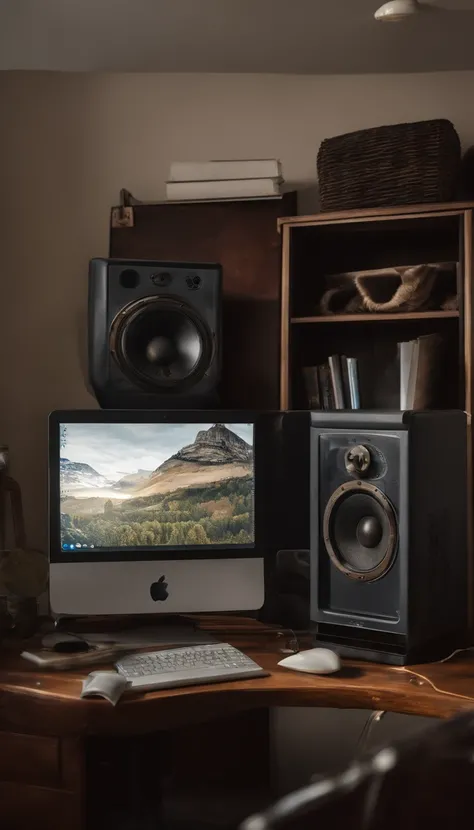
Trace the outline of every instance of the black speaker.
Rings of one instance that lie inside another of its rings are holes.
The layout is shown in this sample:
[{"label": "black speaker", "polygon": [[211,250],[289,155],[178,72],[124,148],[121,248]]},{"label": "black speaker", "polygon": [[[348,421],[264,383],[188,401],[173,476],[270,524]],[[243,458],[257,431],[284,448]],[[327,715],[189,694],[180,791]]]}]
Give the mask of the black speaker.
[{"label": "black speaker", "polygon": [[256,497],[261,507],[265,562],[265,603],[259,614],[260,619],[266,623],[276,624],[287,628],[308,630],[310,621],[310,457],[309,449],[310,431],[310,412],[279,412],[265,414],[261,419],[261,433],[262,455],[265,468],[264,478]]},{"label": "black speaker", "polygon": [[101,408],[137,408],[146,409],[211,408],[218,404],[218,385],[221,368],[221,309],[222,279],[221,266],[214,264],[174,263],[110,259],[92,259],[89,272],[89,368],[90,382]]},{"label": "black speaker", "polygon": [[467,642],[468,616],[467,473],[467,422],[463,412],[323,412],[311,414],[310,445],[311,469],[311,621],[317,625],[317,642],[336,649],[341,655],[400,665],[442,658]]},{"label": "black speaker", "polygon": [[310,626],[310,550],[281,550],[277,552],[275,565],[274,580],[272,587],[272,596],[273,606],[272,611],[273,621],[284,627],[297,631],[307,631]]}]

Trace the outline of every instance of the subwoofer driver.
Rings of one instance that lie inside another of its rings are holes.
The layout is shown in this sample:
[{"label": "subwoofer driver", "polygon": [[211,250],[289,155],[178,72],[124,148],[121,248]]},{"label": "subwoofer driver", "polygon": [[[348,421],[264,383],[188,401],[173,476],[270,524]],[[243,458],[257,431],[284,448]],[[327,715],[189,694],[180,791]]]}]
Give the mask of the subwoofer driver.
[{"label": "subwoofer driver", "polygon": [[178,298],[171,297],[149,296],[131,303],[121,310],[112,323],[110,333],[110,350],[123,372],[133,381],[150,390],[166,389],[180,391],[196,383],[208,370],[213,358],[214,345],[211,333],[199,314],[191,307]]},{"label": "subwoofer driver", "polygon": [[332,495],[326,505],[323,520],[323,534],[326,550],[336,568],[346,576],[354,580],[370,582],[380,578],[391,568],[397,550],[398,538],[397,519],[391,503],[381,490],[373,485],[360,481],[353,481],[341,485]]}]

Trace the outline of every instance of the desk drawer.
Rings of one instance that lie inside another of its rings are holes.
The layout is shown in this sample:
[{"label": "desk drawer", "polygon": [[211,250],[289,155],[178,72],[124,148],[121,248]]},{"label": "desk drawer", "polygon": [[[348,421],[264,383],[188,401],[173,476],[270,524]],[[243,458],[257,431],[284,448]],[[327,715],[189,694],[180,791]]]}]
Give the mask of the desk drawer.
[{"label": "desk drawer", "polygon": [[73,794],[63,791],[34,786],[0,782],[0,825],[2,830],[83,830],[82,813],[77,799]]},{"label": "desk drawer", "polygon": [[61,786],[61,781],[59,740],[53,737],[26,735],[15,733],[0,732],[0,781],[15,782],[50,787]]}]

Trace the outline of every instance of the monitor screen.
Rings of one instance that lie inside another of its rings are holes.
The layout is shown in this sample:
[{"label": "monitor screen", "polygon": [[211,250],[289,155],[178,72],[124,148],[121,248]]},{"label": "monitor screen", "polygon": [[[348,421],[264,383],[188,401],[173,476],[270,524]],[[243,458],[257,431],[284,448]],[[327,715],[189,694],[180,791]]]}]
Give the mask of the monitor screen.
[{"label": "monitor screen", "polygon": [[60,544],[62,551],[92,558],[95,552],[146,550],[171,547],[183,550],[194,548],[249,548],[255,545],[254,500],[254,423],[77,423],[60,423],[59,457]]}]

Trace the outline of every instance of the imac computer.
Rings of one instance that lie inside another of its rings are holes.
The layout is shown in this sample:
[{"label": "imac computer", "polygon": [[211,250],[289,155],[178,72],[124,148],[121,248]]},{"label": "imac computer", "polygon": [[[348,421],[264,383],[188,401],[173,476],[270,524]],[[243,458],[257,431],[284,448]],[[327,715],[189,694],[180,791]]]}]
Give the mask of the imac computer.
[{"label": "imac computer", "polygon": [[258,610],[264,601],[264,570],[257,515],[259,463],[258,417],[239,412],[147,411],[61,411],[50,414],[49,459],[50,563],[50,606],[56,616],[168,614]]}]

